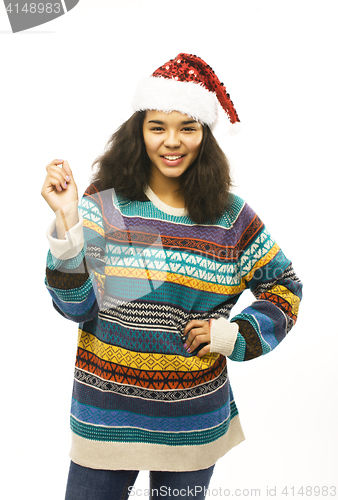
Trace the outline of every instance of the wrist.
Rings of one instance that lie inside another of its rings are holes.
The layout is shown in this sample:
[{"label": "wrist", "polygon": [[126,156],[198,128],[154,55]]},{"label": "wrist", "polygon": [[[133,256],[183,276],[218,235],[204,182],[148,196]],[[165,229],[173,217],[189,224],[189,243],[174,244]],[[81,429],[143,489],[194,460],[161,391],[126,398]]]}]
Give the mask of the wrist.
[{"label": "wrist", "polygon": [[57,234],[59,239],[64,239],[66,232],[76,225],[79,221],[78,208],[78,200],[76,200],[68,204],[64,207],[60,208],[61,209],[55,211],[56,221],[56,226]]}]

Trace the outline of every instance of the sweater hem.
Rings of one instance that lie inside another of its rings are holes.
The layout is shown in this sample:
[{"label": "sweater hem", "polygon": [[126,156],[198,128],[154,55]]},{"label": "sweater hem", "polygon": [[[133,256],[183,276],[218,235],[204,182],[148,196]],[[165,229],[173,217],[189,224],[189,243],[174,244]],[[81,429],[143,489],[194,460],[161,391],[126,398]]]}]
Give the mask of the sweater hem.
[{"label": "sweater hem", "polygon": [[231,421],[227,433],[218,439],[210,443],[196,446],[170,446],[147,443],[105,442],[84,439],[72,431],[72,444],[69,457],[77,464],[88,468],[110,470],[132,470],[184,471],[190,471],[208,468],[235,446],[241,443],[245,438],[238,414]]}]

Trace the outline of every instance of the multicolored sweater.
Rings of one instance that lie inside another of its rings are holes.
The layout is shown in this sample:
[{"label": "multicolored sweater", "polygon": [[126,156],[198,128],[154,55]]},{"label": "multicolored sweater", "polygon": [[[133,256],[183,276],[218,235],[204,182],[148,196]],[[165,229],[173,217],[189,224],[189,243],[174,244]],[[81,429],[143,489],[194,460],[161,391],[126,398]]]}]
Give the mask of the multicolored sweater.
[{"label": "multicolored sweater", "polygon": [[[80,324],[71,410],[72,445],[70,456],[75,463],[92,468],[115,469],[184,471],[207,468],[244,438],[227,371],[227,357],[236,361],[245,361],[269,352],[277,346],[295,323],[301,294],[301,284],[291,265],[256,214],[241,198],[232,194],[229,208],[215,224],[195,225],[184,210],[167,206],[148,188],[146,201],[133,201],[120,197],[112,190],[101,192],[92,184],[86,191],[79,208],[80,222],[69,230],[64,241],[55,238],[55,221],[50,226],[47,233],[50,244],[47,260],[46,283],[56,310],[65,317]],[[188,353],[184,347],[184,328],[191,319],[211,320],[211,352],[201,357],[196,356],[197,351]],[[246,288],[250,288],[256,300],[248,307],[228,321],[231,309]]]}]

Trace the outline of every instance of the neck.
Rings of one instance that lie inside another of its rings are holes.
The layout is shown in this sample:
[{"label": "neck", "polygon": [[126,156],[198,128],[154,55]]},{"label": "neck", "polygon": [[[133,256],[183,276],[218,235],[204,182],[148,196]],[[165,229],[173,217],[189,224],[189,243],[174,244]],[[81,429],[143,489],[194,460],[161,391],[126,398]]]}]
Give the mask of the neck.
[{"label": "neck", "polygon": [[159,199],[166,204],[172,207],[177,208],[185,208],[185,200],[183,195],[180,190],[180,182],[178,178],[169,178],[163,179],[159,178],[155,175],[151,175],[149,182],[149,186]]}]

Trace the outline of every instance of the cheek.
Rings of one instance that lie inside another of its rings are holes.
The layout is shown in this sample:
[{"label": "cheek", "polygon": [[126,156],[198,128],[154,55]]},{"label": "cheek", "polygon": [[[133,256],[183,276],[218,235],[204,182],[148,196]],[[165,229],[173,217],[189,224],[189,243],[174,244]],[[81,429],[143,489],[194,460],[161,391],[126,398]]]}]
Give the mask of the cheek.
[{"label": "cheek", "polygon": [[158,149],[159,145],[159,141],[155,138],[153,137],[150,139],[146,137],[144,137],[145,146],[148,154],[155,153]]},{"label": "cheek", "polygon": [[190,145],[190,150],[193,155],[197,157],[199,153],[201,147],[202,141],[202,137],[201,139],[196,141],[192,141]]}]

